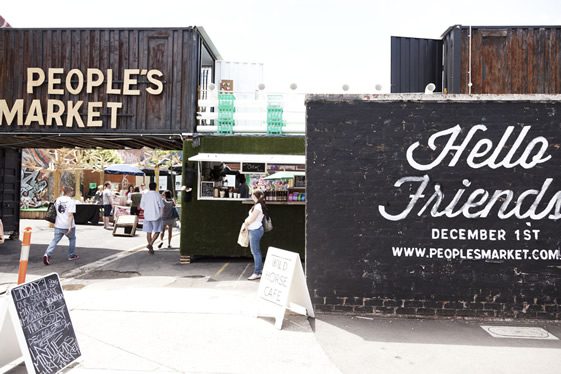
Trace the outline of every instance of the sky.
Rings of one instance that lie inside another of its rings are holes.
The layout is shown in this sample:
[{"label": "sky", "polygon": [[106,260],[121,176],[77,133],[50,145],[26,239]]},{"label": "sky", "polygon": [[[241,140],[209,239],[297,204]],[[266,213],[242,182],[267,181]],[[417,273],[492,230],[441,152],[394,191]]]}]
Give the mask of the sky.
[{"label": "sky", "polygon": [[561,25],[561,0],[515,0],[503,1],[475,0],[469,1],[419,0],[342,0],[206,0],[194,1],[158,0],[100,0],[92,1],[58,0],[3,0],[0,13],[13,27],[63,28],[118,27],[176,27],[203,26],[224,60],[242,62],[259,62],[264,64],[264,83],[268,91],[288,91],[291,84],[296,84],[298,93],[343,93],[342,85],[349,85],[349,93],[374,93],[378,84],[382,86],[381,92],[390,92],[390,36],[401,36],[439,39],[449,26],[459,24],[467,26],[520,25]]}]

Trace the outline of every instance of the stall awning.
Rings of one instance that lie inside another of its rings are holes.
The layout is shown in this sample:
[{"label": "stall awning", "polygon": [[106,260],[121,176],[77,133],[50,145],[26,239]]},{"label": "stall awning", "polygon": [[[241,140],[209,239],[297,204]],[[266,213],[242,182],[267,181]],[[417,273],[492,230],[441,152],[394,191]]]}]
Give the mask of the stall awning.
[{"label": "stall awning", "polygon": [[290,155],[268,154],[233,154],[211,153],[200,153],[187,159],[190,161],[222,162],[252,162],[257,163],[280,164],[305,164],[305,155]]},{"label": "stall awning", "polygon": [[304,176],[306,172],[286,171],[280,171],[266,177],[264,179],[268,180],[281,179],[291,179],[295,177],[296,176]]}]

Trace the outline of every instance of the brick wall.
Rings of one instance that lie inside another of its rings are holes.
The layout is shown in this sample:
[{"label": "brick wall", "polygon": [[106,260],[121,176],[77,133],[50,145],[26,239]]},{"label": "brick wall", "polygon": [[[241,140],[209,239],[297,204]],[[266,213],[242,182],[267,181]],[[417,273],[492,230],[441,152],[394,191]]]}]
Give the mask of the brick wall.
[{"label": "brick wall", "polygon": [[[509,99],[452,97],[448,99],[404,98],[367,101],[354,97],[316,97],[309,98],[307,105],[307,181],[306,262],[308,282],[317,311],[362,314],[410,315],[442,317],[491,317],[502,318],[561,319],[561,237],[560,233],[561,185],[561,101],[538,98]],[[460,149],[448,152],[438,163],[440,152],[448,143]],[[435,150],[428,148],[429,137],[440,132],[440,137],[433,137]],[[450,140],[457,125],[457,139]],[[456,232],[454,239],[441,237]],[[460,146],[471,134],[471,140]],[[423,180],[427,184],[421,194]],[[486,162],[493,155],[494,162]]]}]

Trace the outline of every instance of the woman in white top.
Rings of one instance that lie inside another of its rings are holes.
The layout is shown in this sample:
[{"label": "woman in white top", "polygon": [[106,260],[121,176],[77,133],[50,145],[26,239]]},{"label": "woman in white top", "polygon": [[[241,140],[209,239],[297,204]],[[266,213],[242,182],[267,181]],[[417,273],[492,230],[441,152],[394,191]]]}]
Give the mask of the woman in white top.
[{"label": "woman in white top", "polygon": [[251,195],[254,204],[244,222],[244,228],[249,230],[249,240],[251,252],[254,259],[254,272],[247,280],[255,280],[261,278],[261,274],[263,269],[263,262],[260,247],[260,241],[263,235],[264,231],[262,224],[263,219],[267,211],[264,199],[264,194],[260,191],[256,191]]}]

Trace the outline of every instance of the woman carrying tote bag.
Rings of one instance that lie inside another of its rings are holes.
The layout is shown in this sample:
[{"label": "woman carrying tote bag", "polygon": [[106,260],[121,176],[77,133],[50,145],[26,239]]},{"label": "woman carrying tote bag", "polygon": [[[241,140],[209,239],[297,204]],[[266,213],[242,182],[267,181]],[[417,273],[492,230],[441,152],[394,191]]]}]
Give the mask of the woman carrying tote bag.
[{"label": "woman carrying tote bag", "polygon": [[254,259],[254,272],[247,280],[255,280],[261,278],[263,267],[263,262],[260,247],[260,241],[264,233],[264,229],[262,223],[264,217],[267,210],[264,199],[264,194],[260,191],[256,191],[251,195],[254,204],[243,224],[243,227],[249,231],[249,242],[252,255]]}]

